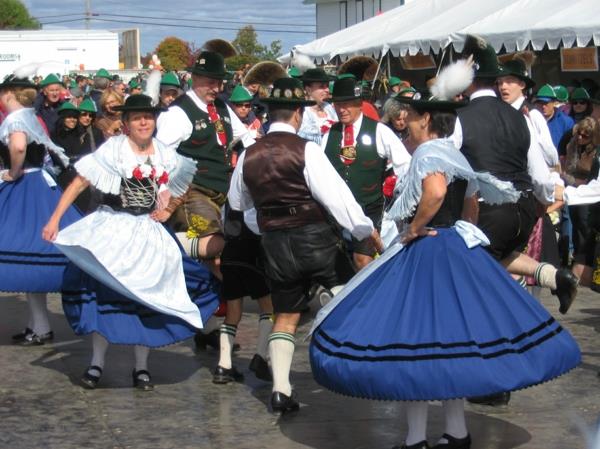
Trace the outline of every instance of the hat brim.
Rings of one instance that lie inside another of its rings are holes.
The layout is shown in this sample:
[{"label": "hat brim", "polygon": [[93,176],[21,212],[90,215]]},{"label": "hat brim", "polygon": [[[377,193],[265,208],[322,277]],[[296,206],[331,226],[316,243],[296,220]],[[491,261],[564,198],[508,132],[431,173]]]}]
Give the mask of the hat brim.
[{"label": "hat brim", "polygon": [[301,100],[281,98],[275,98],[267,97],[269,98],[260,99],[261,102],[272,105],[293,106],[313,106],[317,104],[317,101],[307,100]]},{"label": "hat brim", "polygon": [[166,111],[166,108],[158,107],[130,106],[123,105],[121,106],[117,106],[113,108],[115,111],[124,112],[150,112],[156,114]]},{"label": "hat brim", "polygon": [[229,80],[233,78],[233,75],[228,72],[210,72],[197,69],[193,67],[188,67],[186,70],[194,75],[207,77],[208,78],[220,80]]},{"label": "hat brim", "polygon": [[328,83],[331,81],[335,80],[336,78],[332,76],[326,76],[328,77],[314,78],[304,78],[300,77],[300,79],[305,85],[308,84],[318,82],[324,83]]},{"label": "hat brim", "polygon": [[534,97],[533,103],[534,102],[548,103],[558,101],[558,99],[557,98],[545,97]]},{"label": "hat brim", "polygon": [[10,81],[6,82],[0,83],[0,89],[17,88],[27,88],[38,89],[38,85],[35,84],[31,82],[11,82]]},{"label": "hat brim", "polygon": [[423,99],[415,100],[409,97],[399,96],[394,96],[390,97],[397,101],[404,104],[423,110],[440,111],[454,111],[458,109],[467,105],[467,102],[463,101],[459,102],[443,100],[427,100]]},{"label": "hat brim", "polygon": [[536,84],[536,82],[532,79],[520,73],[507,70],[508,71],[501,71],[501,73],[497,76],[498,78],[506,76],[512,76],[526,83],[526,89],[528,89],[533,88]]},{"label": "hat brim", "polygon": [[362,102],[362,96],[357,96],[359,97],[353,96],[339,96],[337,97],[332,97],[331,100],[332,103],[339,102],[349,101],[356,100],[361,100]]}]

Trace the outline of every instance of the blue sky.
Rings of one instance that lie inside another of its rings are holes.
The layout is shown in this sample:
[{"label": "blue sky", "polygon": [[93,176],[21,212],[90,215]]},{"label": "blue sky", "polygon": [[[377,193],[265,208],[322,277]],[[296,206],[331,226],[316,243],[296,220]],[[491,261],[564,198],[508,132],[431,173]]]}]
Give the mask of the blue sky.
[{"label": "blue sky", "polygon": [[[194,42],[198,48],[207,40],[213,38],[234,39],[237,29],[247,24],[252,24],[257,30],[260,43],[267,45],[272,41],[278,39],[282,41],[285,52],[295,45],[308,42],[315,39],[315,5],[303,5],[301,0],[240,0],[218,1],[194,0],[142,0],[137,2],[117,0],[89,0],[91,4],[91,12],[99,15],[90,24],[90,28],[112,30],[140,27],[141,47],[142,55],[153,50],[162,39],[168,36],[175,36],[190,42]],[[85,0],[22,0],[29,10],[30,14],[42,22],[47,29],[53,28],[84,29]],[[165,26],[160,23],[176,24],[181,26]],[[136,24],[132,22],[147,22],[150,24]],[[192,27],[210,27],[201,29]]]}]

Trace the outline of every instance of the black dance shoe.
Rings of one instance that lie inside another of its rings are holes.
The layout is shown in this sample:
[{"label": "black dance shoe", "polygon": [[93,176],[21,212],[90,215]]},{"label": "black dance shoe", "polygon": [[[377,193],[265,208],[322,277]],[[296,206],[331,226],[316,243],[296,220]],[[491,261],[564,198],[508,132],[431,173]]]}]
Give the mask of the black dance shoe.
[{"label": "black dance shoe", "polygon": [[15,343],[24,346],[39,346],[43,345],[47,342],[53,341],[54,336],[52,331],[45,334],[39,335],[33,332],[26,334],[22,340]]},{"label": "black dance shoe", "polygon": [[[103,371],[101,367],[94,365],[90,365],[85,371],[82,376],[80,380],[81,385],[85,388],[90,389],[95,389],[99,381]],[[95,375],[89,372],[93,370],[97,371],[100,375]]]},{"label": "black dance shoe", "polygon": [[407,445],[405,444],[401,446],[395,446],[391,448],[393,449],[430,449],[430,447],[427,442],[428,441],[421,441],[421,442],[411,445]]},{"label": "black dance shoe", "polygon": [[19,333],[12,336],[11,338],[13,342],[13,343],[17,343],[21,342],[25,340],[26,336],[33,333],[33,330],[27,327],[23,330],[23,331]]},{"label": "black dance shoe", "polygon": [[556,281],[557,289],[550,292],[557,296],[560,304],[559,308],[560,314],[566,314],[568,311],[576,296],[579,280],[568,268],[562,268],[557,270],[555,277]]},{"label": "black dance shoe", "polygon": [[272,394],[270,401],[271,410],[275,413],[280,413],[282,414],[287,412],[298,411],[299,409],[299,404],[296,393],[293,390],[290,396],[288,396],[280,392],[275,391]]},{"label": "black dance shoe", "polygon": [[[133,385],[136,389],[144,391],[150,391],[154,390],[154,386],[151,381],[150,373],[146,370],[142,370],[136,371],[135,368],[132,372]],[[148,376],[146,377],[143,376]]]},{"label": "black dance shoe", "polygon": [[447,440],[449,443],[439,443],[432,447],[432,449],[470,449],[471,445],[471,439],[470,434],[463,438],[456,438],[451,436],[447,434],[443,434],[442,438]]},{"label": "black dance shoe", "polygon": [[493,406],[497,406],[506,405],[509,403],[511,397],[510,392],[503,392],[503,393],[481,396],[467,398],[467,401],[474,404]]},{"label": "black dance shoe", "polygon": [[[216,329],[207,334],[200,332],[196,332],[194,339],[196,351],[198,352],[207,350],[208,346],[216,350],[220,350],[220,333],[219,329]],[[240,346],[238,343],[234,343],[232,350],[232,352],[236,352],[240,350]]]},{"label": "black dance shoe", "polygon": [[249,368],[254,373],[257,378],[268,382],[272,382],[272,375],[267,361],[262,357],[258,354],[255,354],[253,358],[250,363]]},{"label": "black dance shoe", "polygon": [[213,383],[218,384],[226,384],[232,382],[243,382],[244,378],[243,374],[241,373],[233,366],[229,369],[224,368],[220,366],[217,366],[213,374]]}]

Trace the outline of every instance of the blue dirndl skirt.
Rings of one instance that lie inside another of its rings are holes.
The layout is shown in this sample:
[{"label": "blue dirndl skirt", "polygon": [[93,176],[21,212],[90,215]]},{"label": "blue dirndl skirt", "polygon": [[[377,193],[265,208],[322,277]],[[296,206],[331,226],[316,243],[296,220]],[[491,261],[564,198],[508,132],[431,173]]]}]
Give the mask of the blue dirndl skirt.
[{"label": "blue dirndl skirt", "polygon": [[[191,338],[195,335],[195,328],[179,318],[158,312],[118,293],[88,275],[73,263],[69,263],[65,271],[62,295],[63,310],[67,319],[75,334],[84,335],[95,332],[101,334],[112,344],[141,345],[151,347],[161,347]],[[210,273],[204,266],[187,256],[182,250],[183,266],[187,290],[191,299],[198,308],[204,324],[213,315],[219,305],[218,292],[219,286]]]},{"label": "blue dirndl skirt", "polygon": [[[62,190],[58,186],[50,187],[41,170],[26,173],[15,182],[0,182],[0,291],[11,292],[59,292],[61,288],[63,273],[69,261],[53,244],[42,240],[42,231],[55,209],[62,194]],[[61,221],[61,227],[66,227],[81,218],[81,214],[75,207],[69,207]]]},{"label": "blue dirndl skirt", "polygon": [[438,230],[438,235],[419,239],[400,251],[373,271],[335,307],[314,332],[310,347],[311,365],[316,382],[333,391],[355,397],[384,400],[443,400],[491,394],[520,389],[550,380],[576,367],[581,361],[580,350],[571,335],[531,296],[510,277],[504,268],[495,261],[479,246],[469,249],[456,231],[451,228]]}]

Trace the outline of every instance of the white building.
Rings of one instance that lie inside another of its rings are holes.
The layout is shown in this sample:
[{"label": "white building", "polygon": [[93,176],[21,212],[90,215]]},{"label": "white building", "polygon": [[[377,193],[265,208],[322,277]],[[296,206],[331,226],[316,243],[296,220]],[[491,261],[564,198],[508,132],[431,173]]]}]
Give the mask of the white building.
[{"label": "white building", "polygon": [[309,0],[304,0],[304,4],[316,4],[316,19],[317,39],[353,25],[357,23],[372,17],[378,14],[416,0]]},{"label": "white building", "polygon": [[17,68],[29,63],[40,62],[51,62],[44,65],[45,73],[36,73],[39,75],[44,76],[51,72],[55,73],[66,74],[72,71],[105,69],[109,70],[115,70],[119,68],[119,33],[100,30],[22,30],[20,31],[0,31],[0,79],[11,73]]}]

